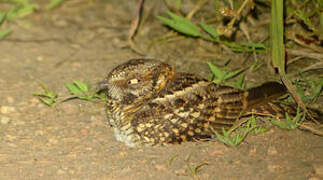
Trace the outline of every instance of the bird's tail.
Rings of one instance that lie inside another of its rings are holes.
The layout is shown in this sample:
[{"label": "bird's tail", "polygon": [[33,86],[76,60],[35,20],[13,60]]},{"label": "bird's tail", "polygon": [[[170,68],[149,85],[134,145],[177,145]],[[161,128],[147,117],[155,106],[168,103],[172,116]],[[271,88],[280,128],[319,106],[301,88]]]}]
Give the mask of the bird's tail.
[{"label": "bird's tail", "polygon": [[[286,119],[286,114],[288,114],[290,118],[295,118],[298,112],[298,109],[296,104],[280,102],[281,101],[274,101],[281,96],[287,93],[287,90],[284,85],[282,85],[276,82],[270,82],[262,85],[258,87],[252,88],[247,91],[248,93],[246,97],[246,101],[247,107],[245,111],[244,115],[249,115],[253,114],[258,115],[270,117],[280,120]],[[299,129],[307,130],[319,135],[323,135],[323,115],[320,111],[313,109],[308,108],[305,114],[305,119],[299,122],[298,125]]]},{"label": "bird's tail", "polygon": [[287,90],[285,86],[277,82],[268,82],[260,86],[252,88],[248,90],[246,96],[247,94],[245,101],[246,99],[246,105],[248,109],[249,109],[260,104],[274,100],[279,98],[287,93]]},{"label": "bird's tail", "polygon": [[[265,116],[274,118],[280,120],[286,119],[286,113],[291,118],[295,118],[298,112],[298,109],[296,104],[280,102],[281,101],[274,101],[281,96],[287,93],[285,86],[275,82],[269,82],[257,87],[249,89],[246,98],[247,109],[245,111],[244,115],[252,115],[250,114]],[[306,112],[304,112],[305,116],[304,120],[299,122],[298,125],[299,129],[307,130],[319,135],[323,135],[323,115],[320,111],[313,109],[308,108]]]}]

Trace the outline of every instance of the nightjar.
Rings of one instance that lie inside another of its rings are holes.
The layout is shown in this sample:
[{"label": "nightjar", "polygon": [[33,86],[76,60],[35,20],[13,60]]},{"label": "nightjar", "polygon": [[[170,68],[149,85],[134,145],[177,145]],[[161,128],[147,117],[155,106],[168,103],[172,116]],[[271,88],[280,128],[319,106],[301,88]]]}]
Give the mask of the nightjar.
[{"label": "nightjar", "polygon": [[286,90],[284,86],[275,82],[269,82],[262,85],[245,91],[226,86],[217,85],[193,74],[177,72],[168,64],[152,59],[132,59],[125,63],[115,67],[99,85],[100,90],[107,94],[106,109],[108,121],[111,127],[113,127],[116,139],[123,142],[130,147],[172,144],[178,144],[182,142],[203,139],[212,137],[214,134],[211,129],[219,131],[223,128],[229,129],[239,118],[253,114],[268,116],[279,118],[283,118],[286,111],[290,114],[295,114],[296,110],[293,106],[279,102],[271,101],[285,94]]}]

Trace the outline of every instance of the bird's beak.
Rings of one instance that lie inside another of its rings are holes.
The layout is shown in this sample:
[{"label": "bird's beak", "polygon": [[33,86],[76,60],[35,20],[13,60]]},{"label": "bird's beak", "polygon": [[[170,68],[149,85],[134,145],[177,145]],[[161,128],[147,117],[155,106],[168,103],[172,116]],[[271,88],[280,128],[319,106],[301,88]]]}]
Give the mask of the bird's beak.
[{"label": "bird's beak", "polygon": [[104,91],[108,89],[109,84],[107,79],[104,79],[104,80],[98,83],[97,82],[96,91],[98,93]]}]

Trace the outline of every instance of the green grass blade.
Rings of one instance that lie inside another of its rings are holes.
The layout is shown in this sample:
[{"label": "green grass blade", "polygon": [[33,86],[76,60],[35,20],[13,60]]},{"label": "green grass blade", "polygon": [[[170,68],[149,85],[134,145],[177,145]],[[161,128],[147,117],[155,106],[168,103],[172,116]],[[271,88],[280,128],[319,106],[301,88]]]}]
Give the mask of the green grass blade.
[{"label": "green grass blade", "polygon": [[295,11],[295,15],[300,19],[301,19],[306,26],[314,32],[317,32],[317,30],[313,24],[312,23],[310,19],[299,9],[300,10]]},{"label": "green grass blade", "polygon": [[320,96],[320,94],[323,88],[323,78],[320,78],[316,84],[315,82],[314,88],[309,98],[310,100],[311,101],[312,101],[319,96]]},{"label": "green grass blade", "polygon": [[204,23],[199,23],[204,31],[205,31],[209,34],[210,34],[212,38],[216,39],[220,36],[219,35],[218,31],[209,25],[208,25]]},{"label": "green grass blade", "polygon": [[55,8],[63,3],[65,0],[51,0],[50,2],[46,7],[47,11],[48,10]]},{"label": "green grass blade", "polygon": [[71,94],[75,95],[79,95],[83,93],[77,86],[71,83],[65,83],[66,88],[68,89]]},{"label": "green grass blade", "polygon": [[0,33],[0,40],[4,39],[4,38],[12,33],[12,30],[10,29],[2,31]]},{"label": "green grass blade", "polygon": [[[320,39],[323,39],[323,12],[321,12],[320,15]],[[323,8],[323,0],[322,1],[322,5],[321,5]]]},{"label": "green grass blade", "polygon": [[220,69],[214,65],[210,62],[208,62],[208,65],[213,75],[215,75],[217,79],[219,79],[221,82],[224,78],[225,74],[225,72],[224,72]]},{"label": "green grass blade", "polygon": [[5,21],[6,17],[6,13],[4,13],[0,11],[0,25]]},{"label": "green grass blade", "polygon": [[284,34],[283,13],[283,5],[284,1],[282,0],[272,0],[271,19],[271,29],[272,49],[272,59],[274,67],[277,67],[280,73],[285,74],[285,59],[284,38]]},{"label": "green grass blade", "polygon": [[165,24],[177,31],[186,35],[192,36],[194,37],[198,37],[202,36],[198,27],[189,20],[175,14],[169,11],[168,10],[168,14],[171,18],[171,19],[160,16],[157,16],[158,19]]},{"label": "green grass blade", "polygon": [[76,86],[77,87],[84,93],[85,92],[89,91],[89,85],[86,83],[81,82],[76,80],[73,81],[73,82]]},{"label": "green grass blade", "polygon": [[244,69],[240,69],[233,72],[230,72],[224,75],[223,80],[226,80],[234,77],[241,73]]}]

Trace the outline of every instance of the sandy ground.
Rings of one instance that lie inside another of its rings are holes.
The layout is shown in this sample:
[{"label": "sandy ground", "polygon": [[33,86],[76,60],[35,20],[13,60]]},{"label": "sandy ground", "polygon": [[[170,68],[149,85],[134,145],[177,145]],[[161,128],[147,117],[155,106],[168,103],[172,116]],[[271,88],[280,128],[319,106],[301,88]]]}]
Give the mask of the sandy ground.
[{"label": "sandy ground", "polygon": [[[238,148],[230,148],[216,141],[189,143],[160,147],[131,149],[114,139],[112,130],[106,123],[103,101],[91,102],[74,100],[63,103],[51,108],[43,104],[31,94],[41,91],[40,83],[44,83],[52,90],[62,96],[69,95],[64,84],[73,80],[88,81],[94,87],[114,66],[138,55],[127,46],[127,36],[131,21],[135,13],[135,2],[121,4],[118,0],[92,3],[84,1],[72,1],[52,12],[40,12],[6,25],[15,30],[13,34],[0,43],[0,179],[118,179],[247,179],[309,179],[314,180],[323,178],[323,138],[299,130],[289,131],[272,128],[266,133],[249,136]],[[164,60],[181,70],[197,72],[204,77],[208,74],[205,58],[197,56],[205,44],[201,41],[181,40],[171,43],[149,44],[155,35],[149,32],[160,31],[158,37],[167,31],[153,17],[148,19],[138,35],[138,48],[144,49],[146,56]],[[267,76],[256,80],[252,75],[247,78],[250,82],[264,81],[274,78]],[[231,59],[240,59],[241,54],[231,54]],[[242,63],[237,60],[235,64],[239,67]],[[198,167],[196,172],[189,170]]]}]

